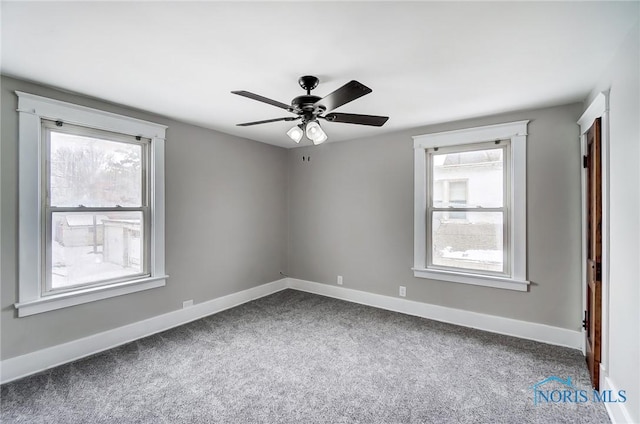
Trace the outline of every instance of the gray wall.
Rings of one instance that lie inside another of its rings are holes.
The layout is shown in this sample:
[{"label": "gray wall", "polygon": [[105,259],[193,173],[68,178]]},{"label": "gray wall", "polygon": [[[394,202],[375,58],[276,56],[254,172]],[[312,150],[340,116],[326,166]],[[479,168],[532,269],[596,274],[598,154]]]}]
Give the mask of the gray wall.
[{"label": "gray wall", "polygon": [[[397,297],[399,284],[407,287],[407,299],[576,330],[581,327],[580,246],[580,156],[577,121],[582,109],[581,103],[565,106],[521,112],[420,128],[410,131],[341,143],[299,148],[289,151],[290,216],[289,233],[290,277],[335,285],[337,275],[344,276],[344,287]],[[529,293],[414,278],[411,270],[413,257],[413,135],[521,120],[530,119],[527,153],[528,201],[528,276],[532,283]],[[311,162],[302,161],[302,156],[311,156]]]},{"label": "gray wall", "polygon": [[[9,78],[2,77],[1,82],[1,241],[1,347],[0,358],[5,359],[114,328],[182,308],[182,300],[192,299],[199,303],[281,278],[279,271],[286,271],[287,181],[287,151],[281,148],[243,139],[64,92]],[[166,271],[171,276],[164,287],[17,319],[13,305],[17,300],[17,269],[18,181],[17,177],[18,129],[17,99],[13,90],[19,90],[168,125],[166,148]]]},{"label": "gray wall", "polygon": [[[289,272],[292,277],[335,285],[336,275],[343,275],[345,287],[396,297],[399,284],[407,287],[407,299],[574,329],[580,328],[580,165],[577,120],[583,106],[578,104],[432,126],[378,137],[288,150],[258,143],[95,100],[5,77],[1,78],[2,121],[1,300],[2,360],[131,323],[181,308],[183,300],[192,299],[197,303],[279,279],[279,271]],[[17,123],[15,89],[128,115],[168,125],[166,150],[167,246],[167,271],[171,277],[165,287],[18,319],[12,304],[17,300]],[[411,268],[413,264],[413,160],[412,135],[530,118],[528,149],[528,275],[533,284],[528,293],[413,278]],[[302,156],[311,156],[311,162],[302,162]]]},{"label": "gray wall", "polygon": [[623,43],[585,104],[585,110],[599,91],[610,90],[610,132],[610,225],[609,320],[609,326],[603,330],[609,334],[609,368],[605,371],[618,390],[626,390],[628,400],[624,405],[630,416],[630,422],[640,422],[640,311],[640,286],[639,282],[640,268],[640,170],[638,166],[640,154],[640,30],[637,23]]}]

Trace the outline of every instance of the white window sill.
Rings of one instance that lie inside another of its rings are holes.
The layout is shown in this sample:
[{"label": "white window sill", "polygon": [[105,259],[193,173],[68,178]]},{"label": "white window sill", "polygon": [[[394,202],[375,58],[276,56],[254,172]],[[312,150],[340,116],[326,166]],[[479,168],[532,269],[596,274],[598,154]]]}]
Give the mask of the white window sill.
[{"label": "white window sill", "polygon": [[483,286],[504,289],[520,291],[528,291],[529,281],[509,278],[472,274],[439,270],[428,269],[412,268],[414,272],[414,277],[459,283]]},{"label": "white window sill", "polygon": [[18,316],[22,317],[94,301],[164,286],[165,286],[167,275],[156,277],[147,277],[135,280],[104,286],[81,289],[71,292],[62,293],[43,297],[33,300],[17,303],[14,305],[18,311]]}]

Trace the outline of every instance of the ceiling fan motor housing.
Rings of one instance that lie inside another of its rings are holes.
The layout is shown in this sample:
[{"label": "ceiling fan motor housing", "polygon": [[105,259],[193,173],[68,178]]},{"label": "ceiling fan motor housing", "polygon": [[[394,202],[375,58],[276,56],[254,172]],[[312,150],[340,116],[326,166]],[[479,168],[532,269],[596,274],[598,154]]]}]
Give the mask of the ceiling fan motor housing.
[{"label": "ceiling fan motor housing", "polygon": [[304,95],[294,98],[291,103],[292,107],[292,112],[302,115],[305,122],[308,120],[313,120],[317,116],[323,113],[327,109],[322,105],[315,103],[322,99],[321,97],[312,95]]}]

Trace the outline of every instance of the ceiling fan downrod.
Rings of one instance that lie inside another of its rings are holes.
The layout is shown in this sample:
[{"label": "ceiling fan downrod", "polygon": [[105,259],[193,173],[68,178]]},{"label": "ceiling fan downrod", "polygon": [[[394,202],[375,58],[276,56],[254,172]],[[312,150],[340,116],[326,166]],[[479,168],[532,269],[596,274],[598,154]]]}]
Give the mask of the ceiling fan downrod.
[{"label": "ceiling fan downrod", "polygon": [[300,86],[305,90],[307,91],[307,95],[310,95],[311,90],[315,89],[318,85],[319,84],[319,80],[318,78],[314,76],[307,75],[305,76],[301,76],[298,81]]}]

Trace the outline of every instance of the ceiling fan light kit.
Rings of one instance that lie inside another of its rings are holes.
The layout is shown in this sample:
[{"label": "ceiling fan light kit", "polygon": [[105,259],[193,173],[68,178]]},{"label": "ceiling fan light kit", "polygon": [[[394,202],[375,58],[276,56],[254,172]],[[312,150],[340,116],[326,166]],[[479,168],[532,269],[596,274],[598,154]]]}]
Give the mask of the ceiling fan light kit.
[{"label": "ceiling fan light kit", "polygon": [[304,125],[300,124],[291,128],[287,133],[287,134],[295,143],[299,143],[301,140],[304,134],[303,126]]},{"label": "ceiling fan light kit", "polygon": [[249,126],[273,122],[302,120],[302,123],[291,128],[286,134],[295,142],[299,143],[304,135],[316,145],[320,144],[329,138],[319,124],[318,120],[323,119],[329,122],[333,122],[374,126],[380,127],[387,121],[389,117],[381,116],[340,113],[332,113],[324,114],[354,100],[372,92],[372,90],[354,79],[323,98],[311,94],[311,90],[317,87],[319,80],[316,76],[303,76],[298,79],[299,85],[308,93],[292,99],[291,106],[247,91],[232,91],[231,93],[269,104],[286,110],[297,115],[297,117],[287,117],[236,124],[240,126]]},{"label": "ceiling fan light kit", "polygon": [[307,137],[316,145],[320,144],[328,138],[326,134],[320,126],[318,122],[314,121],[306,123],[306,130],[305,132]]}]

